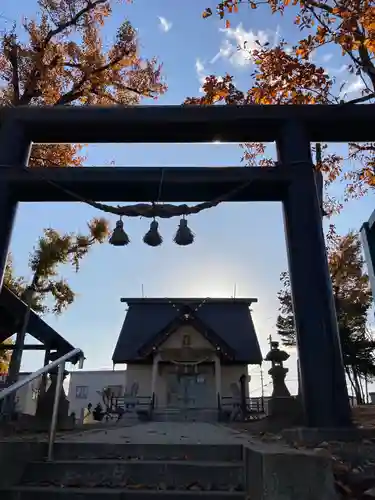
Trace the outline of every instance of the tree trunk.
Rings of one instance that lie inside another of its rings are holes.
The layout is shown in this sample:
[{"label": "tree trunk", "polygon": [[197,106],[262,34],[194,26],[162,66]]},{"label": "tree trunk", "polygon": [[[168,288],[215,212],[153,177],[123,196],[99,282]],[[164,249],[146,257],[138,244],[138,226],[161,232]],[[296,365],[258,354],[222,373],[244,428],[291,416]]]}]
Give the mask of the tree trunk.
[{"label": "tree trunk", "polygon": [[358,375],[354,367],[352,367],[353,380],[354,384],[353,386],[354,388],[356,400],[357,405],[363,404],[363,399],[360,384]]},{"label": "tree trunk", "polygon": [[358,377],[359,383],[362,399],[362,404],[364,404],[366,403],[365,392],[363,384],[363,379],[358,373]]},{"label": "tree trunk", "polygon": [[[350,383],[351,389],[351,396],[349,397],[353,397],[354,387],[354,385],[350,371],[350,370],[346,365],[345,367],[345,371]],[[352,400],[351,402],[351,407],[352,405]]]}]

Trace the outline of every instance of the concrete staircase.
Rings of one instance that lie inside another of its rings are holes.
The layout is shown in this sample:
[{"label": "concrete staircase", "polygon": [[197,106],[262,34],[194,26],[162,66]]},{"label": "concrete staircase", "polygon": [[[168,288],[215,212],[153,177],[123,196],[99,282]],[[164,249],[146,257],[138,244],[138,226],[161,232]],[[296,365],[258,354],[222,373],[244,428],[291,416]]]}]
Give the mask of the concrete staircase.
[{"label": "concrete staircase", "polygon": [[145,445],[127,444],[87,443],[57,443],[55,447],[55,459],[51,462],[40,460],[27,463],[18,485],[0,490],[0,500],[88,500],[92,499],[115,500],[149,500],[154,499],[186,500],[198,498],[209,500],[245,500],[245,469],[241,445],[206,445],[188,444],[184,445],[152,444]]},{"label": "concrete staircase", "polygon": [[162,422],[160,421],[167,422],[165,421],[174,422],[218,422],[218,410],[214,408],[175,408],[167,407],[165,408],[157,408],[153,411],[152,418],[153,421]]}]

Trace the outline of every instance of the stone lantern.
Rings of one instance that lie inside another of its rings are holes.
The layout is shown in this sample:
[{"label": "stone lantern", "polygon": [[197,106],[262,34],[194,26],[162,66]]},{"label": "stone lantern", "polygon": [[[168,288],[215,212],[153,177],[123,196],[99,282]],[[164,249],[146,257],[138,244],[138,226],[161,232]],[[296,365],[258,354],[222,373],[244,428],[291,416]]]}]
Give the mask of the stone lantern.
[{"label": "stone lantern", "polygon": [[270,340],[270,350],[264,360],[271,362],[271,367],[268,372],[272,378],[273,386],[273,390],[272,395],[268,403],[268,413],[270,416],[283,417],[291,417],[293,420],[300,411],[299,404],[296,398],[292,397],[285,383],[285,379],[289,369],[285,368],[283,364],[290,356],[287,352],[279,349],[279,342]]},{"label": "stone lantern", "polygon": [[285,383],[286,374],[288,373],[289,369],[284,367],[283,363],[290,357],[288,353],[279,349],[279,342],[271,341],[270,344],[271,349],[266,356],[265,361],[270,361],[272,365],[268,372],[271,377],[272,377],[273,387],[272,397],[290,397],[290,393]]}]

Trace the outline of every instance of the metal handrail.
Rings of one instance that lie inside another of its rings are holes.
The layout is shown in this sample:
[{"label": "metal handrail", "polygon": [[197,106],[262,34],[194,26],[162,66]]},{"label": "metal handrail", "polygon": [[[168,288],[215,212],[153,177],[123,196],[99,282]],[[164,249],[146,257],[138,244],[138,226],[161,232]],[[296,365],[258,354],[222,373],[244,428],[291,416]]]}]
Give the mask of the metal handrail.
[{"label": "metal handrail", "polygon": [[73,357],[81,353],[83,357],[83,352],[80,348],[76,348],[68,353],[36,371],[31,374],[23,379],[16,382],[9,387],[4,389],[0,391],[0,400],[1,400],[13,393],[42,375],[49,372],[54,368],[58,366],[62,363],[67,361]]},{"label": "metal handrail", "polygon": [[84,361],[84,354],[82,350],[78,348],[76,348],[47,365],[41,368],[23,379],[16,382],[9,387],[0,391],[0,401],[9,396],[31,382],[44,374],[49,372],[58,367],[57,381],[51,423],[49,432],[47,460],[52,460],[53,456],[53,447],[56,435],[56,430],[59,404],[61,391],[64,379],[65,363],[74,357],[80,355],[80,361]]}]

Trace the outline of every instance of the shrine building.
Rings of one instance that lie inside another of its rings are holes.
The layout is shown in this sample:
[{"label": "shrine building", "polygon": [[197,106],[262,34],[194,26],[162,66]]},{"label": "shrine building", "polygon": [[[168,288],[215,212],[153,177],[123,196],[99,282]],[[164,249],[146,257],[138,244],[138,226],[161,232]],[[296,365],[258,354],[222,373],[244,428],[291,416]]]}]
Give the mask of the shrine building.
[{"label": "shrine building", "polygon": [[232,397],[231,388],[245,375],[248,381],[248,365],[261,365],[262,357],[249,306],[257,299],[233,298],[214,299],[190,298],[186,299],[174,298],[126,298],[120,300],[128,304],[128,310],[112,358],[114,364],[127,364],[126,379],[128,389],[135,386],[138,397],[154,398],[156,409],[178,408],[201,409],[217,408],[223,398]]}]

